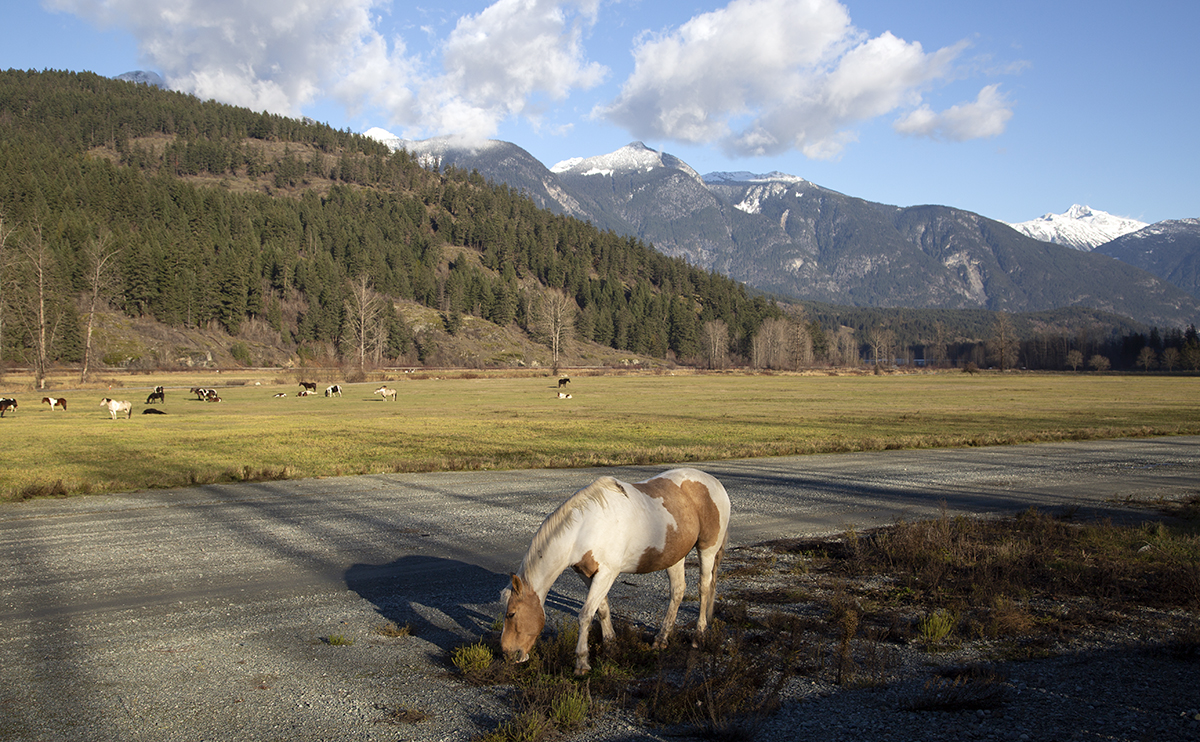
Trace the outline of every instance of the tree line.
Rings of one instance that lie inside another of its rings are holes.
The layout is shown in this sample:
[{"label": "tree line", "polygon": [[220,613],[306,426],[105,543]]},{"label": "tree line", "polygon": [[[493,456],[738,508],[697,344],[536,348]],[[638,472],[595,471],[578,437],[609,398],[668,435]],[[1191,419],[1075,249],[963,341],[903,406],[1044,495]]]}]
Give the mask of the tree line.
[{"label": "tree line", "polygon": [[133,317],[152,317],[171,326],[219,326],[236,337],[247,322],[267,323],[286,346],[330,348],[344,359],[387,361],[407,352],[414,340],[393,305],[402,299],[439,309],[450,332],[466,313],[535,333],[544,293],[558,293],[571,299],[571,336],[634,353],[696,357],[703,323],[718,319],[729,328],[732,351],[746,353],[761,321],[781,314],[777,305],[732,280],[655,252],[650,246],[535,207],[532,201],[502,185],[487,184],[477,173],[424,167],[405,154],[350,133],[83,73],[6,71],[0,74],[0,288],[0,360],[87,363],[89,315],[105,303]]}]

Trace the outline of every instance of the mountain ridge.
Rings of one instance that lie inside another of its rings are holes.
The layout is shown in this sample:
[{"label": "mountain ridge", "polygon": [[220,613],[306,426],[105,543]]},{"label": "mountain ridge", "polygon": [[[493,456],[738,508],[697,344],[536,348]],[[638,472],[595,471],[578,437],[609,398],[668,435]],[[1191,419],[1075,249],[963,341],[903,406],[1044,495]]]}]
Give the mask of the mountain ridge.
[{"label": "mountain ridge", "polygon": [[[606,155],[568,159],[548,169],[516,144],[469,150],[440,144],[444,163],[473,170],[525,193],[550,208],[589,220],[598,227],[639,238],[664,253],[780,296],[856,306],[974,308],[1020,312],[1081,305],[1130,317],[1150,325],[1183,326],[1200,321],[1200,303],[1194,295],[1143,269],[1099,253],[1094,254],[1031,238],[1005,223],[949,206],[928,205],[903,207],[875,203],[829,190],[795,175],[715,172],[702,176],[680,159],[635,142]],[[418,151],[428,151],[431,144],[411,144]]]}]

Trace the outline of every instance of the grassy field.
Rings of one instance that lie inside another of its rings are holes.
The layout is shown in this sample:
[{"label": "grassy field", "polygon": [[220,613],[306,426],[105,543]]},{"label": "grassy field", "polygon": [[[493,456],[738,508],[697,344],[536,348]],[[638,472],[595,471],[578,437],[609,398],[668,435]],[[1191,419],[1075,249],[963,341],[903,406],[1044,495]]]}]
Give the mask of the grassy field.
[{"label": "grassy field", "polygon": [[[68,411],[51,411],[37,392],[1,391],[0,396],[16,396],[21,406],[0,421],[0,436],[7,464],[0,469],[0,499],[125,491],[204,483],[406,471],[616,465],[898,448],[985,445],[1054,440],[1200,433],[1200,378],[1119,375],[931,374],[865,376],[816,376],[724,374],[601,375],[572,378],[571,399],[559,399],[551,376],[444,378],[423,374],[387,382],[400,391],[395,403],[371,394],[380,383],[343,384],[344,396],[297,398],[295,377],[283,372],[257,380],[220,378],[142,376],[120,382],[124,387],[52,392],[69,400]],[[145,398],[155,383],[167,386],[166,415],[141,415]],[[133,419],[111,420],[99,400],[106,396],[133,401]],[[221,403],[203,403],[187,392],[193,384],[220,386]]]}]

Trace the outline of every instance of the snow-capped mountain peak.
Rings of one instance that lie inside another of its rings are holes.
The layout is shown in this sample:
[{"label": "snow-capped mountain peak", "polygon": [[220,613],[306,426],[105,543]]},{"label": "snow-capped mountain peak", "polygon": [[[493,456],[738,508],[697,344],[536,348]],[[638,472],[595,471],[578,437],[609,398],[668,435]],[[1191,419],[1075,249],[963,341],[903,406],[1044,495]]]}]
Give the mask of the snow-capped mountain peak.
[{"label": "snow-capped mountain peak", "polygon": [[1033,220],[1008,225],[1021,232],[1036,239],[1088,251],[1119,237],[1139,230],[1149,225],[1141,221],[1117,216],[1082,205],[1075,204],[1063,214],[1048,214]]},{"label": "snow-capped mountain peak", "polygon": [[571,158],[556,164],[549,169],[556,174],[568,173],[587,176],[596,175],[611,176],[616,173],[629,172],[647,173],[660,168],[680,170],[699,180],[699,175],[689,166],[679,159],[653,149],[641,142],[633,142],[609,154],[583,158]]}]

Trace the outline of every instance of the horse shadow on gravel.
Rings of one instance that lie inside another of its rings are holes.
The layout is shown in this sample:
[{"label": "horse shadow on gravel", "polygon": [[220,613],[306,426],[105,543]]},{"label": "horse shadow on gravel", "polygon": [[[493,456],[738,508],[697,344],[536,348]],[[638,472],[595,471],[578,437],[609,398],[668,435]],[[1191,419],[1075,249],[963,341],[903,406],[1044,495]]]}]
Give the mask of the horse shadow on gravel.
[{"label": "horse shadow on gravel", "polygon": [[408,626],[413,634],[447,652],[462,643],[476,640],[491,631],[502,610],[499,604],[500,591],[509,584],[509,574],[493,572],[458,560],[427,556],[409,555],[383,565],[355,564],[346,570],[345,579],[347,587],[372,604],[383,618],[399,627]]}]

